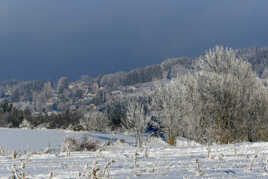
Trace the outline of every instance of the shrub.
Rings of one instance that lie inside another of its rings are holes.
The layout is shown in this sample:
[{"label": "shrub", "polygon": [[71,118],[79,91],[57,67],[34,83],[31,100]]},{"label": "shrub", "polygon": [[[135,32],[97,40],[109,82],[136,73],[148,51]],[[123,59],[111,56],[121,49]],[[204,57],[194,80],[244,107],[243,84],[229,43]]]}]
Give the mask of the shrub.
[{"label": "shrub", "polygon": [[100,148],[100,143],[98,141],[87,138],[89,137],[85,135],[82,138],[78,139],[77,139],[73,137],[67,137],[64,141],[61,151],[64,152],[69,151],[67,152],[82,151],[95,151]]},{"label": "shrub", "polygon": [[237,56],[234,50],[221,47],[217,47],[210,50],[196,62],[194,73],[184,75],[172,80],[167,84],[155,88],[156,93],[153,97],[157,108],[157,118],[164,124],[167,129],[169,143],[173,143],[170,138],[178,136],[186,137],[204,143],[218,142],[219,143],[228,143],[240,141],[250,141],[267,140],[265,133],[268,128],[268,101],[267,88],[252,69],[252,66],[245,60]]},{"label": "shrub", "polygon": [[106,129],[109,123],[108,122],[107,116],[103,113],[99,111],[95,110],[93,111],[88,112],[80,119],[79,123],[80,122],[79,126],[86,130],[103,131]]},{"label": "shrub", "polygon": [[261,82],[256,73],[252,71],[252,66],[245,60],[237,56],[234,50],[221,47],[217,47],[208,51],[205,56],[201,57],[196,66],[197,71],[194,77],[196,81],[196,91],[198,91],[198,95],[195,100],[199,107],[195,108],[196,112],[200,117],[200,125],[207,141],[215,141],[221,143],[227,143],[245,139],[245,136],[248,141],[258,141],[256,134],[262,123],[267,121],[267,96],[266,92],[267,90]]}]

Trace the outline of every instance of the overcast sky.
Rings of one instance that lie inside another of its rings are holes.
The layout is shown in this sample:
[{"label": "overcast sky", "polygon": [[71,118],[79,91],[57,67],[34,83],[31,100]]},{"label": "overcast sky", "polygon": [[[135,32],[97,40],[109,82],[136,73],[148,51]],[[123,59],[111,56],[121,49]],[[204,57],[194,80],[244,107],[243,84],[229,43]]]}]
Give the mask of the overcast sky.
[{"label": "overcast sky", "polygon": [[133,68],[161,62],[164,58],[184,56],[199,56],[207,49],[219,44],[234,48],[240,48],[268,46],[268,0],[223,0],[219,1],[213,0],[0,0],[0,80],[15,79],[24,80],[43,79],[54,80],[63,75],[75,80],[85,73],[91,76],[112,72],[129,70]]}]

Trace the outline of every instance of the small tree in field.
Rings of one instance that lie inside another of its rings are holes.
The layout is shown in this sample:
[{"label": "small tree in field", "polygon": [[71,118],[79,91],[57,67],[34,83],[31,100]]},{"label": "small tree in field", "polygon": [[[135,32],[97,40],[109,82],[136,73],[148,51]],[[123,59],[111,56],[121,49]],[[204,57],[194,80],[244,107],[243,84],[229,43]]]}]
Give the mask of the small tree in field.
[{"label": "small tree in field", "polygon": [[151,119],[149,115],[149,111],[148,106],[149,108],[148,102],[148,98],[143,96],[144,97],[133,97],[127,100],[126,109],[126,119],[121,121],[123,126],[130,129],[134,129],[136,134],[136,145],[137,147],[141,147],[142,145],[142,135],[145,131],[147,127],[147,126]]},{"label": "small tree in field", "polygon": [[188,109],[190,109],[185,100],[185,96],[184,79],[182,78],[177,78],[173,80],[171,80],[168,84],[160,85],[155,85],[155,92],[153,95],[153,104],[156,109],[158,118],[160,118],[160,119],[166,128],[167,129],[168,139],[169,144],[174,145],[175,143],[175,137],[179,135],[184,137],[184,129],[185,125],[184,120],[187,113]]}]

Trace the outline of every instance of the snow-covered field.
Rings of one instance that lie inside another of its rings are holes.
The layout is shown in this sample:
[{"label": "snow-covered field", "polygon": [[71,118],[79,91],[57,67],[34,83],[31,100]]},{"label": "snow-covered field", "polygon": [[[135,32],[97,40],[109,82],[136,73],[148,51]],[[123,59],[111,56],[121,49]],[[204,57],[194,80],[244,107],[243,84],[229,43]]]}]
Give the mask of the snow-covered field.
[{"label": "snow-covered field", "polygon": [[[22,170],[22,164],[25,163],[25,172],[26,178],[32,178],[36,179],[41,178],[62,178],[71,179],[88,178],[87,174],[95,170],[97,174],[110,178],[177,178],[268,178],[267,162],[268,156],[268,143],[247,143],[223,145],[213,145],[209,147],[190,141],[183,139],[178,139],[176,147],[169,146],[159,139],[153,138],[147,138],[146,146],[142,149],[138,149],[134,147],[134,136],[125,134],[116,134],[116,135],[100,133],[86,132],[81,133],[59,130],[34,130],[12,129],[0,129],[0,144],[4,150],[0,155],[0,178],[8,178],[12,175],[12,171],[16,168],[19,175]],[[65,153],[60,152],[60,146],[66,136],[74,136],[78,137],[85,134],[101,142],[110,141],[115,141],[119,139],[124,139],[124,143],[118,141],[109,146],[103,147],[103,149],[96,152],[71,152],[70,157]],[[47,154],[42,151],[50,144],[55,151]],[[15,160],[12,153],[16,150],[19,154]]]}]

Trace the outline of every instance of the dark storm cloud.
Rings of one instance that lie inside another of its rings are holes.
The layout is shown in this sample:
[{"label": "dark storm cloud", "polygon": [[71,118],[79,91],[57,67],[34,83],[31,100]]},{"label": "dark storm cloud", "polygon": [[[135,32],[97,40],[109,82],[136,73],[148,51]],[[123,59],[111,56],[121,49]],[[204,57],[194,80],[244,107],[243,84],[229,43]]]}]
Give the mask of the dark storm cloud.
[{"label": "dark storm cloud", "polygon": [[0,58],[0,79],[14,78],[19,79],[55,79],[62,75],[66,75],[74,79],[83,74],[96,75],[111,72],[130,69],[136,67],[156,63],[168,57],[185,56],[198,56],[206,49],[218,44],[225,45],[235,48],[241,48],[267,45],[268,39],[267,31],[268,29],[267,12],[268,0],[227,0],[223,1],[207,0],[198,1],[194,0],[111,0],[3,0],[0,3],[0,20],[1,24],[0,35],[0,45],[1,49]]}]

